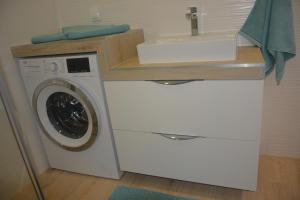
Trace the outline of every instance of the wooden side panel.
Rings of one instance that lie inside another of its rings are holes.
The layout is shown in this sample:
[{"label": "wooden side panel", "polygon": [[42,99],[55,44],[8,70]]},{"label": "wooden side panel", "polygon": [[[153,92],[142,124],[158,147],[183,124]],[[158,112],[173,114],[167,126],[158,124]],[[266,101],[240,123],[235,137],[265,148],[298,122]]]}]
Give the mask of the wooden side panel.
[{"label": "wooden side panel", "polygon": [[137,56],[137,50],[136,48],[137,44],[144,42],[144,40],[143,31],[136,31],[136,32],[125,34],[123,34],[119,36],[113,36],[107,37],[106,42],[109,61],[109,64],[111,68],[112,68],[129,59]]}]

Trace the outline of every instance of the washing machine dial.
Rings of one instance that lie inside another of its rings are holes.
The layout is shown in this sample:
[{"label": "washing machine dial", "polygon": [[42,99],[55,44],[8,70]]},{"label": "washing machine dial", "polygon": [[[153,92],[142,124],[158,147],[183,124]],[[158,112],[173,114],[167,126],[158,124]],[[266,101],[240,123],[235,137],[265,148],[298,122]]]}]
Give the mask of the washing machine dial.
[{"label": "washing machine dial", "polygon": [[49,71],[54,72],[58,72],[59,68],[58,64],[55,62],[51,62],[50,64],[49,62],[48,69]]}]

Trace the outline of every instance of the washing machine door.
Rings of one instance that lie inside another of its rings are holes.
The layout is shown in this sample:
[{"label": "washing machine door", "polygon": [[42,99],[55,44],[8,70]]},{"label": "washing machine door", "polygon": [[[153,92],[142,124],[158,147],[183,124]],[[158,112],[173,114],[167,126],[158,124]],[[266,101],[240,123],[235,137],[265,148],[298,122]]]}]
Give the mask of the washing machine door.
[{"label": "washing machine door", "polygon": [[33,96],[33,108],[41,127],[48,138],[65,149],[73,151],[81,151],[86,149],[92,145],[97,135],[100,125],[93,105],[86,94],[73,84],[67,81],[59,79],[53,79],[41,83],[36,89]]}]

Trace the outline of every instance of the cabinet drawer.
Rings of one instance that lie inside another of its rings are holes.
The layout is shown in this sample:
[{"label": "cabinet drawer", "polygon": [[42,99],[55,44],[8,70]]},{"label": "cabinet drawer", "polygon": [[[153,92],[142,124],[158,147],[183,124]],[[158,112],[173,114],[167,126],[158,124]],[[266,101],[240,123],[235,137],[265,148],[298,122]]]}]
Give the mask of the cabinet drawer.
[{"label": "cabinet drawer", "polygon": [[105,86],[107,98],[113,129],[154,132],[171,133],[181,135],[198,135],[211,137],[248,140],[257,140],[260,134],[263,80],[236,80],[234,81],[196,81],[178,85],[164,85],[149,81],[109,81],[105,82]]},{"label": "cabinet drawer", "polygon": [[227,140],[219,139],[202,138],[186,140],[176,140],[168,139],[157,134],[138,132],[134,132],[114,130],[114,133],[121,170],[151,175],[176,179],[222,186],[248,190],[255,190],[257,178],[258,158],[258,142],[250,141]]}]

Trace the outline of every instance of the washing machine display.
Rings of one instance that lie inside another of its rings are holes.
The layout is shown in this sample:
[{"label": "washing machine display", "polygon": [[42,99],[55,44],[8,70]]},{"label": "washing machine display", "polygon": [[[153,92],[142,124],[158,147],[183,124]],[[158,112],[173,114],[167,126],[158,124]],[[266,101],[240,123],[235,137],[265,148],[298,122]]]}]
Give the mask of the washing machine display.
[{"label": "washing machine display", "polygon": [[98,130],[100,124],[99,123],[94,108],[87,95],[82,92],[78,87],[71,83],[64,80],[54,79],[52,80],[48,80],[40,84],[34,92],[33,101],[34,109],[40,124],[47,136],[57,144],[68,150],[75,151],[80,151],[85,149],[92,145],[95,140]]},{"label": "washing machine display", "polygon": [[89,59],[85,57],[86,58],[77,58],[67,59],[66,62],[67,60],[67,64],[68,72],[71,73],[83,73],[90,72],[90,68]]}]

